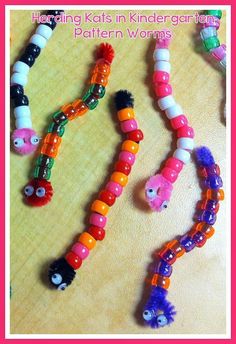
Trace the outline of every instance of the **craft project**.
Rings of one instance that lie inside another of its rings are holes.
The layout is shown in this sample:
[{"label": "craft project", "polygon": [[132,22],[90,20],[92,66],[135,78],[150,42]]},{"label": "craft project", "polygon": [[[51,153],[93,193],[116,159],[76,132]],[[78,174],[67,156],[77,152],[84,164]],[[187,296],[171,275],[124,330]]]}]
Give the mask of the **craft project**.
[{"label": "craft project", "polygon": [[112,61],[114,57],[114,51],[111,45],[103,42],[98,49],[97,60],[95,66],[92,71],[90,82],[90,87],[82,99],[77,99],[72,103],[64,106],[52,115],[52,120],[48,128],[47,134],[43,140],[40,152],[40,154],[37,159],[33,174],[34,178],[24,187],[24,195],[26,203],[32,206],[42,206],[47,204],[51,199],[53,195],[53,189],[50,181],[51,171],[61,143],[65,130],[65,125],[69,122],[85,114],[88,110],[92,110],[96,108],[101,98],[104,97],[106,89],[105,88],[108,82]]},{"label": "craft project", "polygon": [[143,133],[138,127],[133,108],[133,96],[127,91],[119,91],[116,95],[115,100],[118,118],[121,124],[121,131],[126,134],[126,138],[121,147],[121,151],[119,155],[119,159],[115,165],[114,171],[105,187],[99,194],[98,198],[91,204],[91,214],[89,220],[89,226],[88,230],[79,235],[78,240],[72,247],[70,251],[64,257],[57,260],[50,266],[49,273],[49,282],[58,290],[63,290],[70,285],[75,276],[75,270],[79,269],[84,259],[88,256],[90,252],[95,246],[97,240],[102,241],[105,236],[105,231],[104,227],[106,226],[108,212],[110,208],[115,202],[117,197],[121,195],[124,187],[128,181],[128,176],[135,161],[135,156],[139,149],[139,143],[143,138]]},{"label": "craft project", "polygon": [[172,88],[169,83],[170,75],[170,56],[169,49],[170,39],[157,39],[156,45],[153,57],[155,62],[153,80],[154,87],[160,109],[165,111],[166,116],[170,121],[172,128],[177,132],[177,148],[172,156],[166,161],[163,169],[157,174],[151,177],[146,183],[145,188],[146,199],[152,209],[153,210],[159,212],[166,208],[170,200],[173,187],[173,183],[177,180],[178,176],[184,165],[190,161],[190,154],[194,147],[194,130],[189,124],[187,119],[180,105],[176,103],[172,95]]},{"label": "craft project", "polygon": [[220,168],[215,162],[210,150],[206,147],[201,147],[196,150],[196,159],[199,175],[202,179],[203,189],[202,200],[198,202],[196,212],[194,217],[195,223],[191,229],[184,235],[167,243],[163,248],[155,253],[156,260],[152,275],[150,295],[143,311],[143,318],[146,324],[153,328],[163,327],[170,324],[174,321],[174,317],[176,313],[174,306],[167,300],[168,290],[170,283],[170,277],[172,273],[172,266],[176,260],[185,254],[191,251],[196,247],[201,248],[214,233],[215,231],[212,226],[216,221],[216,215],[219,209],[219,201],[224,200],[224,193],[222,188],[223,184],[220,175]]},{"label": "craft project", "polygon": [[31,114],[28,97],[24,93],[24,88],[28,81],[28,73],[43,49],[52,35],[53,31],[57,25],[53,17],[58,15],[64,10],[50,10],[45,14],[53,16],[48,23],[38,25],[35,34],[33,34],[23,54],[17,62],[13,66],[13,73],[10,82],[10,95],[13,100],[15,120],[15,124],[16,128],[12,135],[12,139],[14,150],[21,155],[29,154],[35,151],[39,143],[39,137],[32,127]]}]

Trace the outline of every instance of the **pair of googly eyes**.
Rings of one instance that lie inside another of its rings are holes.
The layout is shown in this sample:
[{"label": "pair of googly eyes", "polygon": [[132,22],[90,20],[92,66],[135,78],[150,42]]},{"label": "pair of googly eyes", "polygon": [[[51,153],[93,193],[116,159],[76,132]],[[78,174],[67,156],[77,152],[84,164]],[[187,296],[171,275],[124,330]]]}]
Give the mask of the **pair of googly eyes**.
[{"label": "pair of googly eyes", "polygon": [[62,276],[60,274],[56,273],[54,274],[53,274],[51,278],[51,282],[55,285],[58,286],[57,289],[62,291],[66,289],[65,288],[67,287],[67,284],[65,283],[61,283],[62,281]]},{"label": "pair of googly eyes", "polygon": [[[25,187],[24,190],[24,194],[29,197],[33,195],[34,191],[34,187],[29,185]],[[40,197],[44,197],[46,192],[45,189],[46,188],[40,187],[36,189],[36,196]]]},{"label": "pair of googly eyes", "polygon": [[[157,317],[157,323],[159,327],[163,327],[167,325],[168,323],[168,321],[165,315],[163,314],[159,314]],[[143,313],[143,317],[145,321],[150,321],[154,318],[155,314],[155,313],[148,310],[145,310]]]},{"label": "pair of googly eyes", "polygon": [[[155,189],[149,188],[146,192],[147,197],[152,199],[156,197],[157,196],[160,189],[159,187],[157,191],[153,190]],[[161,210],[166,208],[168,207],[168,203],[169,202],[165,201],[161,204],[160,208]]]},{"label": "pair of googly eyes", "polygon": [[[14,146],[18,148],[22,147],[25,143],[24,139],[20,138],[16,138],[15,140],[14,138]],[[39,138],[36,136],[32,136],[30,139],[30,143],[33,145],[37,145],[39,142]]]}]

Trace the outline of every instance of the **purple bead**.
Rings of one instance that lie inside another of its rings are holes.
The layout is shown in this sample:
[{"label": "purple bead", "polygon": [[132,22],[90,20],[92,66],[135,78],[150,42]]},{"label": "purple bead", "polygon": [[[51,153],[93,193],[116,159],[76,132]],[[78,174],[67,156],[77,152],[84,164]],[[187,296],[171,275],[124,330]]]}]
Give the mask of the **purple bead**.
[{"label": "purple bead", "polygon": [[216,164],[212,164],[214,165],[211,165],[207,167],[206,166],[207,176],[214,175],[220,175],[220,169],[218,165]]},{"label": "purple bead", "polygon": [[218,208],[218,204],[219,202],[215,200],[207,200],[206,206],[205,209],[206,210],[213,212],[215,212]]},{"label": "purple bead", "polygon": [[189,237],[191,236],[185,235],[180,239],[180,244],[185,248],[186,252],[188,252],[192,250],[193,248],[194,250],[195,244],[195,243],[193,239],[194,238]]},{"label": "purple bead", "polygon": [[210,225],[213,225],[216,221],[216,214],[214,212],[207,210],[198,210],[194,218],[197,222],[205,222]]},{"label": "purple bead", "polygon": [[200,231],[198,231],[193,237],[193,239],[196,244],[196,246],[201,247],[205,244],[206,240],[206,238],[205,234]]},{"label": "purple bead", "polygon": [[163,276],[169,277],[172,273],[172,266],[168,264],[168,263],[161,259],[160,260],[156,266],[155,271],[155,273],[159,274]]},{"label": "purple bead", "polygon": [[224,185],[223,184],[221,177],[218,175],[211,175],[207,177],[205,183],[207,188],[213,189],[215,190],[220,188]]}]

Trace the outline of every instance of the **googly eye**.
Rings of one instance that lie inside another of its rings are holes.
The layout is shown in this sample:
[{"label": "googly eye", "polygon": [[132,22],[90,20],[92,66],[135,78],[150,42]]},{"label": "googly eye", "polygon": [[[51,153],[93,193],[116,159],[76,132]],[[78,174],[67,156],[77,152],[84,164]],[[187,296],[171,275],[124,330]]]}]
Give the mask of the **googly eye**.
[{"label": "googly eye", "polygon": [[162,210],[167,208],[168,206],[168,201],[164,201],[161,205],[161,207],[160,207]]},{"label": "googly eye", "polygon": [[13,142],[15,147],[19,148],[23,146],[24,144],[24,140],[21,138],[16,138],[16,140],[15,138]]},{"label": "googly eye", "polygon": [[46,192],[45,189],[46,188],[40,187],[38,189],[37,187],[36,194],[38,197],[44,197]]},{"label": "googly eye", "polygon": [[160,314],[157,318],[157,322],[160,327],[163,327],[167,325],[168,323],[168,321],[165,315],[163,313],[161,316]]},{"label": "googly eye", "polygon": [[154,189],[150,188],[149,189],[148,188],[146,192],[147,196],[147,197],[152,198],[154,198],[156,195],[156,191]]},{"label": "googly eye", "polygon": [[62,276],[60,274],[56,273],[52,275],[51,280],[53,284],[58,285],[62,282]]},{"label": "googly eye", "polygon": [[34,193],[34,189],[33,186],[29,185],[27,185],[24,189],[24,194],[29,197],[30,196]]},{"label": "googly eye", "polygon": [[58,290],[64,291],[66,289],[67,285],[66,283],[63,283],[59,285],[57,289]]},{"label": "googly eye", "polygon": [[153,317],[154,316],[153,312],[149,311],[150,310],[145,310],[143,313],[143,319],[147,321],[150,321]]},{"label": "googly eye", "polygon": [[39,138],[36,136],[32,136],[30,139],[31,144],[36,145],[39,143]]}]

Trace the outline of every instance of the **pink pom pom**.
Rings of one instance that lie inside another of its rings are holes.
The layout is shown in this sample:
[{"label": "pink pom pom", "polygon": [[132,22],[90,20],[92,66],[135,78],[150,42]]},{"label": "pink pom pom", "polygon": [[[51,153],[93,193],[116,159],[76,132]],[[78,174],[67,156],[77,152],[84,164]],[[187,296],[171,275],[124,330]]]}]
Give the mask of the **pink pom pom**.
[{"label": "pink pom pom", "polygon": [[13,145],[14,149],[18,154],[25,155],[29,154],[33,152],[37,149],[39,142],[39,138],[34,130],[30,128],[23,128],[21,129],[17,129],[13,132],[12,137]]}]

